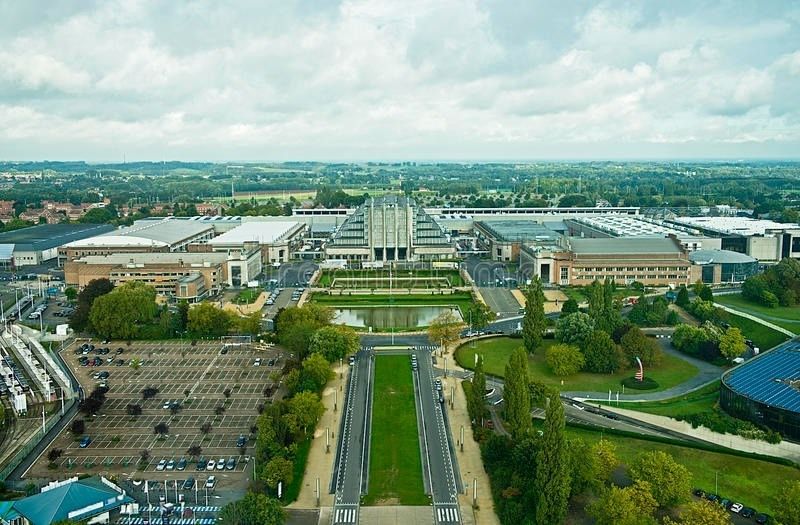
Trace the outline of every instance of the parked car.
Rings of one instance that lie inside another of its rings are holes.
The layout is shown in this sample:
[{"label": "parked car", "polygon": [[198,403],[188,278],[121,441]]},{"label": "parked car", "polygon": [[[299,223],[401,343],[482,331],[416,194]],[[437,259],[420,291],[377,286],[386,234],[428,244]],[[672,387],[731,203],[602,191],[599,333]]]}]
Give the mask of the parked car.
[{"label": "parked car", "polygon": [[212,489],[215,488],[216,483],[217,479],[214,475],[211,475],[206,481],[205,487],[208,489]]},{"label": "parked car", "polygon": [[201,456],[198,460],[196,464],[196,471],[205,471],[206,467],[206,462],[205,458]]},{"label": "parked car", "polygon": [[240,435],[237,439],[236,446],[238,447],[242,447],[246,445],[247,438],[243,435]]},{"label": "parked car", "polygon": [[87,448],[91,442],[92,441],[90,436],[84,436],[81,440],[79,444],[80,449],[81,448]]},{"label": "parked car", "polygon": [[766,524],[770,522],[770,518],[768,514],[760,513],[755,515],[754,520],[757,523],[761,525]]},{"label": "parked car", "polygon": [[212,471],[215,469],[216,465],[216,461],[212,459],[208,461],[206,465],[206,470]]},{"label": "parked car", "polygon": [[194,488],[195,482],[195,481],[193,477],[189,477],[184,481],[183,486],[182,485],[183,490],[190,490]]},{"label": "parked car", "polygon": [[743,509],[743,505],[737,502],[732,504],[729,510],[734,513],[739,513]]},{"label": "parked car", "polygon": [[178,462],[176,466],[177,471],[184,471],[187,465],[187,461],[185,458],[181,458]]},{"label": "parked car", "polygon": [[225,462],[226,464],[225,458],[221,458],[217,461],[216,468],[218,470],[224,470],[225,468]]},{"label": "parked car", "polygon": [[236,466],[236,460],[234,457],[230,457],[225,464],[225,469],[228,470],[234,470]]},{"label": "parked car", "polygon": [[156,467],[156,469],[157,471],[161,471],[165,470],[167,462],[167,460],[165,459],[161,459],[163,460],[160,460]]},{"label": "parked car", "polygon": [[166,469],[166,470],[171,471],[175,469],[175,461],[172,459],[171,459],[167,462]]},{"label": "parked car", "polygon": [[742,517],[747,518],[752,518],[756,513],[755,509],[748,507],[744,507],[739,513]]}]

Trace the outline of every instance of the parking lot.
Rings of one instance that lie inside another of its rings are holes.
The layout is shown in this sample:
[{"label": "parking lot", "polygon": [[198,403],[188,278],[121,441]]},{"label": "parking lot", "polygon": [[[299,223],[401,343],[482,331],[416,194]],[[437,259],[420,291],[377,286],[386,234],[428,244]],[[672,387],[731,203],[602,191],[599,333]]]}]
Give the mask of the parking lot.
[{"label": "parking lot", "polygon": [[[74,371],[87,395],[104,381],[93,377],[101,372],[108,373],[106,401],[96,417],[86,417],[86,429],[83,435],[91,438],[89,445],[82,449],[79,437],[66,430],[50,447],[64,450],[62,455],[52,466],[72,473],[127,473],[128,478],[163,480],[192,476],[202,482],[211,474],[217,475],[220,484],[244,484],[253,444],[251,430],[261,405],[271,402],[279,386],[278,375],[285,362],[279,349],[255,350],[244,344],[224,345],[221,341],[191,343],[187,341],[149,342],[91,342],[96,348],[84,354],[79,348],[90,341],[80,340],[63,350],[63,357]],[[198,471],[200,457],[206,461],[224,459],[232,468]],[[48,471],[47,451],[33,468]],[[153,428],[162,422],[168,425],[168,433],[159,436]],[[142,391],[147,388],[158,389],[153,397],[144,400]],[[129,405],[140,405],[141,413],[135,416],[129,414]],[[199,455],[189,456],[188,449],[194,446],[202,448]],[[100,366],[82,365],[81,361],[101,361]],[[157,467],[162,459],[175,464],[163,468]],[[178,470],[177,465],[182,458],[186,460],[185,468]],[[244,435],[245,446],[240,448],[237,442]],[[141,462],[142,451],[146,451],[147,461]]]}]

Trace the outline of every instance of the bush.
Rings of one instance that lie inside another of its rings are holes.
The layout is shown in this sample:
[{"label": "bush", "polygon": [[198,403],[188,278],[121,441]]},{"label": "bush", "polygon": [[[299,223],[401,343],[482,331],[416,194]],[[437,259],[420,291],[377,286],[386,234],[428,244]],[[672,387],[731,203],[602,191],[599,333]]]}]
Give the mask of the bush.
[{"label": "bush", "polygon": [[635,377],[629,377],[621,380],[621,384],[628,388],[638,390],[652,390],[658,388],[659,384],[653,379],[649,377],[644,377],[642,381],[638,381]]},{"label": "bush", "polygon": [[780,434],[769,429],[748,421],[742,420],[729,415],[719,409],[715,409],[707,412],[688,414],[676,417],[676,419],[690,423],[693,428],[703,426],[715,432],[724,434],[726,433],[740,436],[749,439],[761,440],[775,444],[782,442]]}]

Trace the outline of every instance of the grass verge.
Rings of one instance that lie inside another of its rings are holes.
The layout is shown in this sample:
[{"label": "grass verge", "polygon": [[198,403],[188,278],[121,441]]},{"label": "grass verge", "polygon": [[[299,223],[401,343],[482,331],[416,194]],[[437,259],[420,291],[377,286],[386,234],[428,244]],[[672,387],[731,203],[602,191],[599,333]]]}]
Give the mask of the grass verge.
[{"label": "grass verge", "polygon": [[763,351],[782,343],[790,338],[786,335],[776,331],[755,321],[733,314],[729,314],[728,321],[732,326],[738,327],[746,338],[752,339],[755,345]]},{"label": "grass verge", "polygon": [[[545,362],[544,356],[546,348],[557,342],[553,340],[544,340],[544,347],[537,350],[535,354],[529,357],[529,370],[532,379],[565,391],[607,392],[621,390],[620,380],[633,375],[634,371],[629,369],[612,374],[599,374],[583,372],[564,378],[555,376]],[[474,368],[474,355],[477,353],[483,356],[485,372],[503,378],[506,364],[513,350],[523,344],[521,339],[499,337],[486,339],[462,345],[456,352],[456,360],[463,368]],[[648,392],[653,392],[670,388],[686,381],[698,374],[697,367],[679,358],[665,353],[661,365],[645,370],[645,374],[655,380],[659,387]]]},{"label": "grass verge", "polygon": [[601,402],[601,404],[658,415],[670,417],[674,417],[710,411],[718,404],[720,383],[717,381],[691,393],[663,401],[615,403]]},{"label": "grass verge", "polygon": [[364,498],[364,505],[427,505],[431,502],[424,492],[413,383],[408,356],[378,356],[375,360],[374,393],[371,440],[369,492]]},{"label": "grass verge", "polygon": [[692,475],[692,485],[710,492],[715,492],[715,476],[718,484],[718,493],[722,496],[771,514],[774,512],[773,505],[776,491],[785,481],[800,480],[800,469],[777,462],[771,462],[739,454],[731,454],[713,451],[706,447],[696,448],[614,434],[610,432],[568,425],[566,429],[567,436],[580,437],[590,444],[602,438],[608,439],[617,445],[617,455],[623,464],[629,464],[642,453],[656,450],[660,450],[670,454],[688,469]]},{"label": "grass verge", "polygon": [[298,443],[296,454],[293,463],[293,475],[292,482],[286,486],[283,502],[287,504],[296,501],[302,486],[306,466],[312,442],[311,438]]},{"label": "grass verge", "polygon": [[721,304],[737,309],[763,319],[774,324],[796,333],[800,333],[800,308],[794,307],[783,307],[769,308],[749,301],[743,298],[741,294],[727,294],[714,296],[714,301]]},{"label": "grass verge", "polygon": [[474,301],[470,292],[458,292],[450,294],[423,294],[401,295],[378,294],[372,295],[357,295],[339,294],[333,295],[318,293],[312,294],[310,300],[315,303],[333,307],[364,306],[457,306],[463,314]]},{"label": "grass verge", "polygon": [[[390,274],[388,270],[355,270],[347,269],[345,270],[334,270],[324,271],[321,275],[317,284],[323,287],[330,287],[335,278],[375,281],[380,281],[377,285],[388,287]],[[460,274],[457,270],[448,270],[424,270],[402,271],[393,271],[391,274],[393,278],[429,280],[445,280],[449,282],[449,286],[463,286],[464,282]],[[407,281],[395,281],[395,287],[402,288],[406,286]],[[419,287],[428,287],[423,284]]]}]

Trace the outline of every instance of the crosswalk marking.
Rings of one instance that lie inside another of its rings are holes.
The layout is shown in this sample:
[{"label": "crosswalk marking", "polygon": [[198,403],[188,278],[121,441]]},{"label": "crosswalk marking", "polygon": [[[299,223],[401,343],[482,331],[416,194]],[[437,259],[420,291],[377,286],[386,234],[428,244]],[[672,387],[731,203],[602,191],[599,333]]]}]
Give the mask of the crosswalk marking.
[{"label": "crosswalk marking", "polygon": [[357,523],[357,516],[358,508],[335,508],[334,515],[334,525],[343,524],[353,524]]}]

